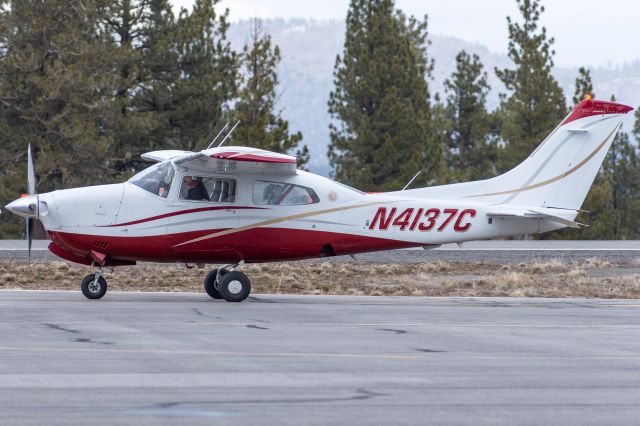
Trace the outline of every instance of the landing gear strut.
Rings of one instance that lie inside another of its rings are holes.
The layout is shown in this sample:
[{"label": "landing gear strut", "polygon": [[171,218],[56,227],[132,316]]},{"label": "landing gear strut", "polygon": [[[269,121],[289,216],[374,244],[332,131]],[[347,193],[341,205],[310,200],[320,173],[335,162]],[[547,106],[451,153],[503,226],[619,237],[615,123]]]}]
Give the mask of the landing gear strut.
[{"label": "landing gear strut", "polygon": [[107,290],[107,283],[105,279],[101,276],[102,272],[102,268],[97,268],[95,274],[90,274],[86,276],[83,280],[81,284],[81,290],[84,296],[89,299],[100,299],[106,294]]},{"label": "landing gear strut", "polygon": [[251,286],[249,278],[243,273],[233,270],[244,264],[243,261],[235,265],[226,265],[218,269],[213,270],[207,274],[204,284],[204,288],[208,295],[215,299],[224,299],[229,302],[240,302],[247,298],[251,291]]}]

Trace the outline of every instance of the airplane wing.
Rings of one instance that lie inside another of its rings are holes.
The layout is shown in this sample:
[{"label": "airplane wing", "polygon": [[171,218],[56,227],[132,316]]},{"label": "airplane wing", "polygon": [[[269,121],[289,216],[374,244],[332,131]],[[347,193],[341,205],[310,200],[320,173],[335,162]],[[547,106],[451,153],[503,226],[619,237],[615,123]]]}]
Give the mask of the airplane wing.
[{"label": "airplane wing", "polygon": [[296,157],[254,148],[244,147],[217,147],[194,153],[187,153],[175,159],[174,163],[190,170],[201,171],[215,171],[219,173],[236,173],[282,175],[296,175]]},{"label": "airplane wing", "polygon": [[160,150],[158,151],[148,152],[141,155],[142,159],[158,162],[164,161],[192,153],[190,151],[174,150]]},{"label": "airplane wing", "polygon": [[488,211],[486,216],[500,218],[519,218],[530,219],[547,220],[551,222],[558,223],[573,228],[579,228],[582,226],[588,226],[588,225],[577,222],[558,215],[553,214],[547,211],[541,211],[540,209],[520,208],[513,206],[503,206],[496,206],[495,210]]}]

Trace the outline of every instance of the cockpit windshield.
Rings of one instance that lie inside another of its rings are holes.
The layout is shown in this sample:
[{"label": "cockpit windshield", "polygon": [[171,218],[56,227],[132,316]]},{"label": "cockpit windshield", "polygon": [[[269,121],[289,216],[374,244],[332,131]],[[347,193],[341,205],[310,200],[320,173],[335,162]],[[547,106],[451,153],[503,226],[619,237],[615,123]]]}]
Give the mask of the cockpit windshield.
[{"label": "cockpit windshield", "polygon": [[127,181],[133,184],[152,193],[161,197],[166,198],[170,189],[174,174],[174,169],[169,160],[152,166],[140,172]]}]

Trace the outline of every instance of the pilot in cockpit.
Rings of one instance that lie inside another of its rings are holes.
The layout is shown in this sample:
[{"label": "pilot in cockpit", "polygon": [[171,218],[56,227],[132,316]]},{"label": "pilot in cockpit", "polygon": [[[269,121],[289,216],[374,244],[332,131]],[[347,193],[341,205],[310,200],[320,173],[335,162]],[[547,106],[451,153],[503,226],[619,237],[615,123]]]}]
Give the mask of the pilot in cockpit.
[{"label": "pilot in cockpit", "polygon": [[173,179],[173,167],[170,166],[170,164],[165,164],[167,165],[162,166],[157,169],[157,173],[158,187],[158,195],[166,199]]}]

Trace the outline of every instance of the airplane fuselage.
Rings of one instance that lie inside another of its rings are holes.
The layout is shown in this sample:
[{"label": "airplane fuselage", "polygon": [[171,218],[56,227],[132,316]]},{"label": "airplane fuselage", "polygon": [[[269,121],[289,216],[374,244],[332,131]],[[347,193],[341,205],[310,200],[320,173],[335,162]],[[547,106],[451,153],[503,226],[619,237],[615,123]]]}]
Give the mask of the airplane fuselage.
[{"label": "airplane fuselage", "polygon": [[[231,202],[199,201],[180,199],[178,187],[174,184],[165,198],[129,183],[62,190],[40,195],[40,202],[47,202],[46,214],[40,216],[55,247],[51,248],[61,257],[70,252],[69,260],[92,262],[95,256],[105,256],[108,265],[125,261],[176,261],[209,263],[278,261],[360,253],[371,251],[436,245],[524,233],[544,232],[553,228],[552,224],[540,221],[488,218],[485,205],[468,201],[430,199],[362,193],[319,176],[299,171],[297,175],[279,178],[277,183],[296,185],[312,189],[317,195],[315,202],[301,205],[268,205],[256,203],[253,198],[255,184],[266,179],[259,175],[230,176],[218,175],[236,182],[236,198]],[[182,176],[178,175],[175,180],[180,183]]]},{"label": "airplane fuselage", "polygon": [[52,240],[49,249],[61,258],[98,267],[80,283],[83,294],[90,299],[98,299],[105,295],[107,284],[101,273],[101,267],[133,264],[137,261],[216,263],[229,264],[210,271],[204,282],[205,291],[212,297],[238,303],[249,296],[251,289],[249,277],[236,269],[244,263],[302,259],[411,247],[431,248],[440,244],[547,232],[565,227],[581,227],[575,219],[591,185],[630,107],[588,97],[576,107],[522,163],[503,174],[489,179],[395,192],[366,194],[326,178],[296,169],[296,157],[247,147],[216,147],[197,152],[167,150],[144,153],[143,158],[158,162],[125,183],[64,190],[37,195],[30,151],[28,157],[28,180],[29,196],[10,203],[7,209],[31,221],[39,218]]}]

